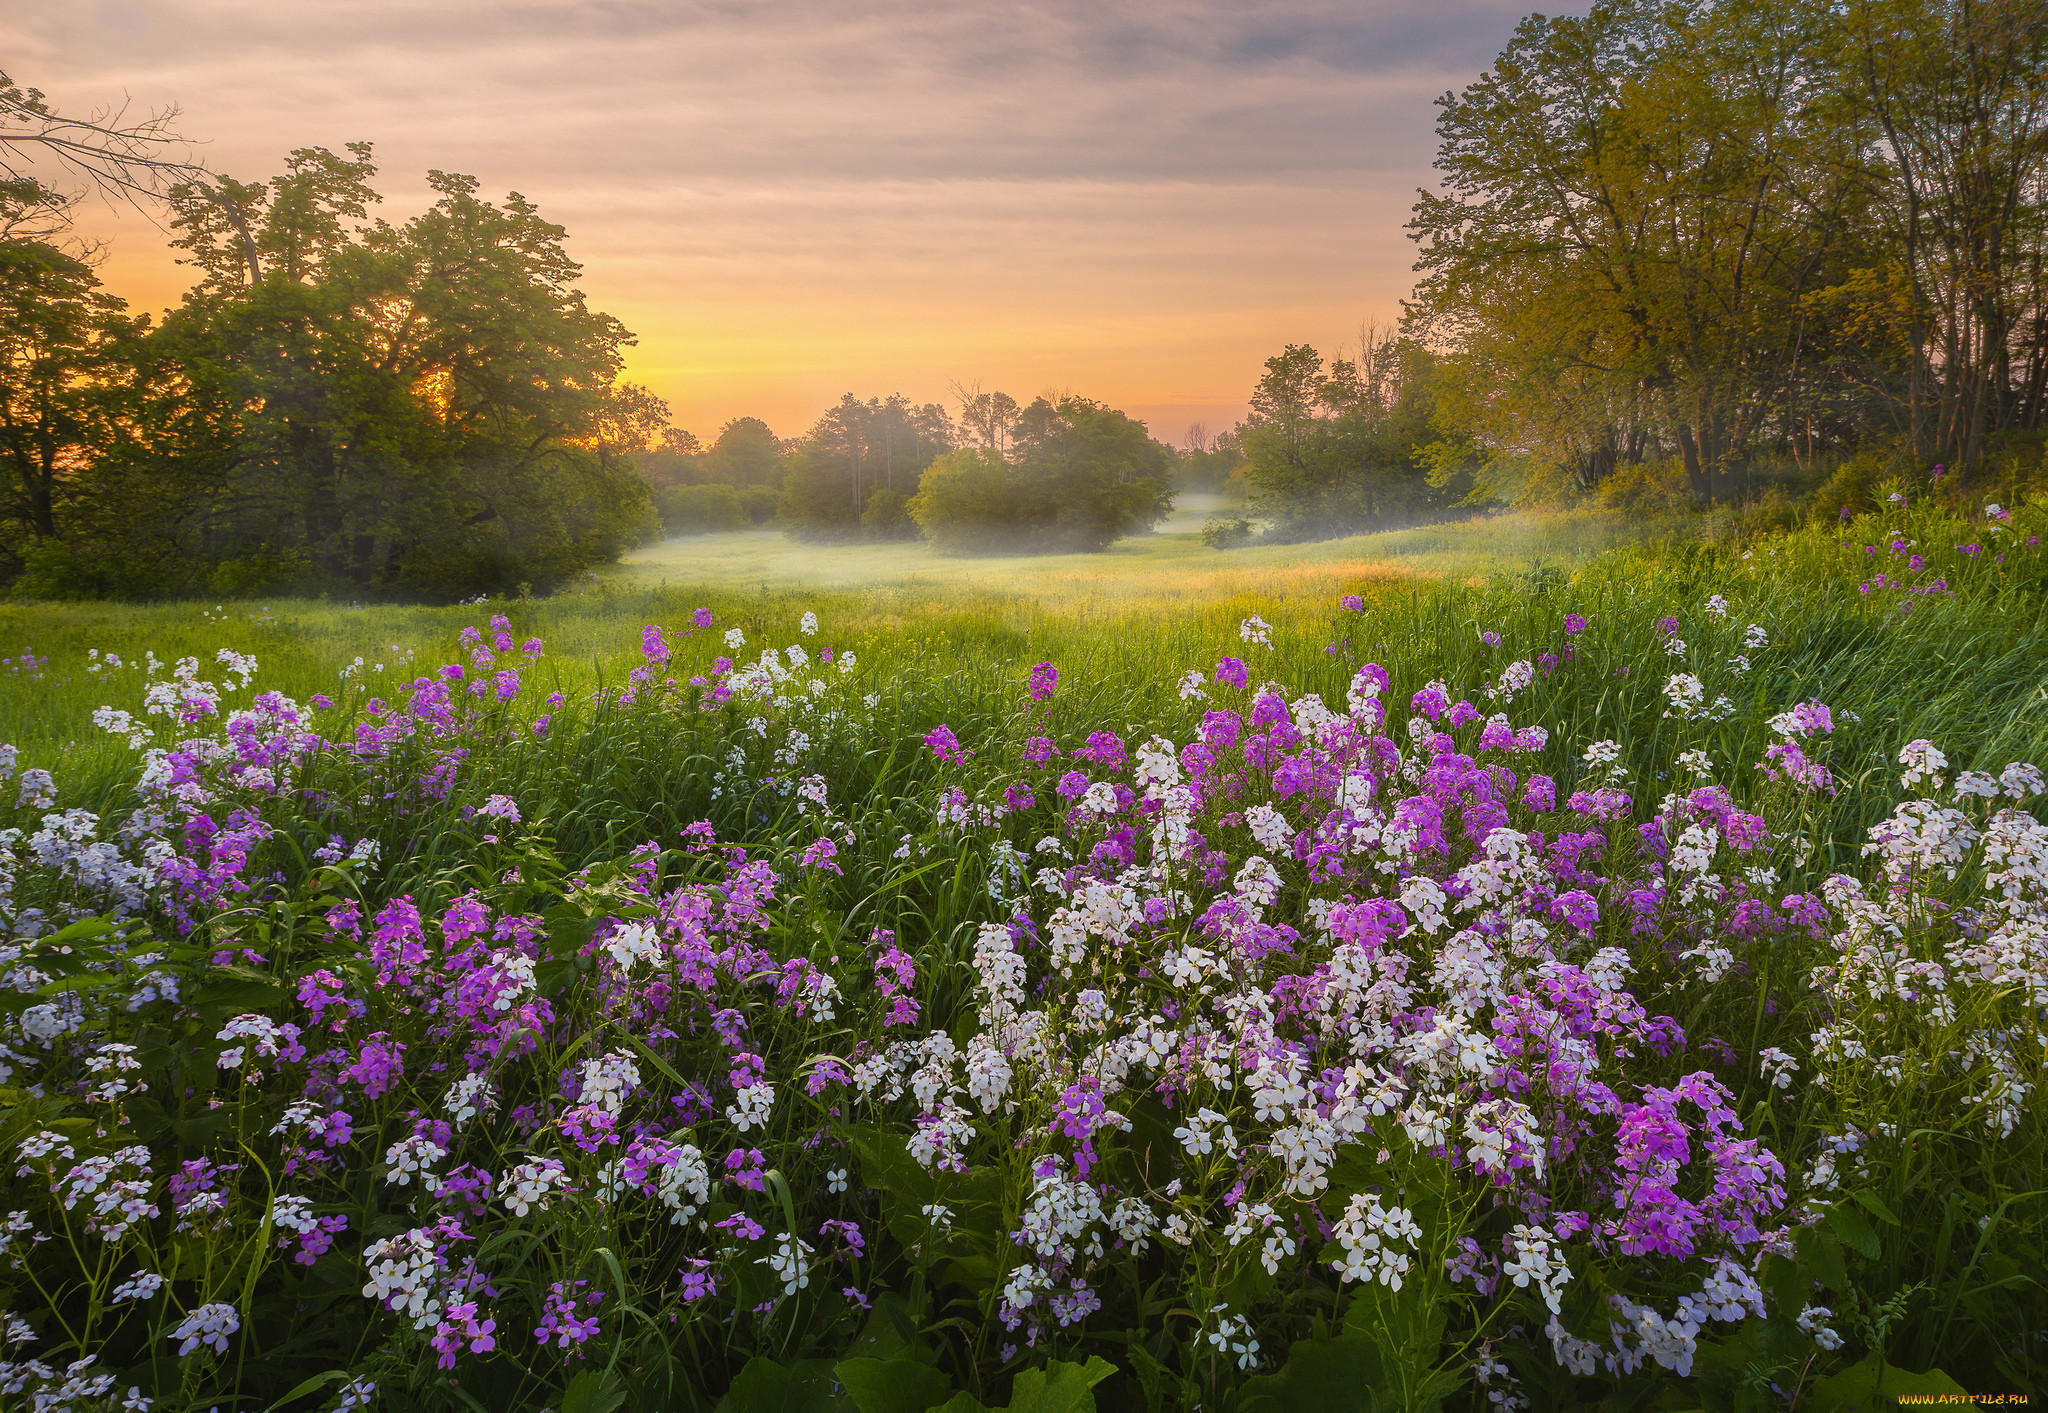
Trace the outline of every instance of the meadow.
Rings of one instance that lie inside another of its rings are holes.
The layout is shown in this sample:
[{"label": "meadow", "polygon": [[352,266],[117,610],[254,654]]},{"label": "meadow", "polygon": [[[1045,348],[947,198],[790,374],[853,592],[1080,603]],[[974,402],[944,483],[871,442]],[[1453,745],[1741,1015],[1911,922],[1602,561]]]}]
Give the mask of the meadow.
[{"label": "meadow", "polygon": [[2048,831],[2038,821],[2048,740],[2048,510],[1898,494],[1883,514],[1737,542],[1721,527],[1533,514],[1294,547],[1207,551],[1187,525],[1092,556],[943,560],[916,546],[809,547],[755,534],[669,542],[549,599],[424,608],[297,602],[0,606],[0,917],[11,925],[0,1144],[10,1156],[0,1406],[191,1409],[1581,1408],[1850,1409],[1893,1394],[2031,1392],[2044,1362],[2048,1147],[2038,1109],[2048,993]]}]

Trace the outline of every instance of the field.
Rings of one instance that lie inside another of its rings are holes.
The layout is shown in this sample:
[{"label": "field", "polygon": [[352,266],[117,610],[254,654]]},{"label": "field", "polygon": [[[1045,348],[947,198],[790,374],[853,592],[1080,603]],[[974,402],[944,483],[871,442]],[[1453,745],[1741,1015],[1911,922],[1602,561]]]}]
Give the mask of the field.
[{"label": "field", "polygon": [[669,542],[550,599],[425,609],[307,602],[1,606],[0,905],[15,938],[5,1034],[10,1345],[0,1407],[319,1408],[1484,1408],[1851,1409],[1876,1393],[2030,1392],[2047,1358],[2048,1147],[2038,1109],[2048,995],[2048,832],[2037,821],[2048,742],[2048,512],[1920,501],[1852,522],[1755,540],[1593,516],[1519,516],[1296,547],[1207,551],[1188,522],[1095,556],[942,560],[915,546],[807,547],[761,533]]}]

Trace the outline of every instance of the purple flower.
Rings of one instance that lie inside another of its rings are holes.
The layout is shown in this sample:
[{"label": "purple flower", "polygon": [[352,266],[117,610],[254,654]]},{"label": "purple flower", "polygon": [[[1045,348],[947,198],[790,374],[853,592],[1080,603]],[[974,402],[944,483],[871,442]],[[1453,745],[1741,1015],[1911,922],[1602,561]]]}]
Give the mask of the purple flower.
[{"label": "purple flower", "polygon": [[657,667],[665,665],[670,659],[671,654],[664,630],[657,625],[649,624],[642,629],[642,651],[649,663]]},{"label": "purple flower", "polygon": [[1364,608],[1362,596],[1355,594],[1343,595],[1340,601],[1340,606],[1344,611],[1362,612]]},{"label": "purple flower", "polygon": [[1215,670],[1214,679],[1219,684],[1241,690],[1248,685],[1249,673],[1245,663],[1233,657],[1225,657],[1218,664]]},{"label": "purple flower", "polygon": [[1049,661],[1036,664],[1031,671],[1028,687],[1029,696],[1033,702],[1042,702],[1048,699],[1056,689],[1058,681],[1058,671]]},{"label": "purple flower", "polygon": [[950,727],[941,725],[925,735],[923,739],[936,758],[945,763],[963,762],[971,758],[973,753],[962,748]]},{"label": "purple flower", "polygon": [[[583,1294],[588,1282],[554,1282],[544,1305],[544,1318],[534,1332],[538,1343],[544,1347],[552,1342],[573,1357],[581,1357],[578,1347],[600,1332],[595,1309],[604,1299],[603,1291],[593,1291]],[[577,1314],[578,1303],[586,1301],[590,1312],[580,1319]]]}]

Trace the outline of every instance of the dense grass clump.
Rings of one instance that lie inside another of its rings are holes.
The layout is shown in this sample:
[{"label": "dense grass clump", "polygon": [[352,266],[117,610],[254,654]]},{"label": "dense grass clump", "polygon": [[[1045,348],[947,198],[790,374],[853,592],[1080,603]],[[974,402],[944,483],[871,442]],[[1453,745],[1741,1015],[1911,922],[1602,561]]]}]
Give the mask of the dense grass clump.
[{"label": "dense grass clump", "polygon": [[96,1407],[689,1408],[1846,1407],[1867,1393],[2030,1388],[2041,1368],[2048,833],[2038,822],[2048,579],[2037,509],[1966,517],[1930,504],[1745,545],[1622,546],[1565,570],[1523,565],[1427,580],[1323,566],[1314,584],[1063,608],[994,587],[702,590],[619,582],[544,603],[369,611],[303,604],[7,610],[36,651],[0,684],[7,1073],[9,1392]]}]

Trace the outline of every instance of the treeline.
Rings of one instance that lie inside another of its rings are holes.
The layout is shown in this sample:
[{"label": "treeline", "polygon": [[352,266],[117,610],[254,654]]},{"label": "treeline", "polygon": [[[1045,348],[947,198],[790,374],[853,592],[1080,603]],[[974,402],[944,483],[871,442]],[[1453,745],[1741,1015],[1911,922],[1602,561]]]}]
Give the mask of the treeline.
[{"label": "treeline", "polygon": [[0,185],[0,582],[25,595],[135,597],[290,590],[441,597],[551,585],[618,553],[654,528],[648,492],[627,453],[667,418],[658,400],[618,380],[627,330],[585,304],[561,231],[515,193],[500,204],[480,198],[473,178],[432,172],[433,207],[401,226],[368,218],[377,197],[369,145],[352,143],[345,154],[302,148],[271,182],[179,182],[165,193],[176,244],[199,278],[161,323],[132,313],[101,288],[92,262],[69,235],[67,199],[26,178]]},{"label": "treeline", "polygon": [[1757,467],[1944,463],[1968,477],[1997,455],[2037,460],[2048,395],[2048,8],[2038,0],[1599,0],[1584,18],[1530,16],[1485,76],[1439,103],[1441,194],[1421,194],[1410,230],[1421,246],[1407,335],[1441,354],[1436,385],[1438,423],[1485,449],[1482,486],[1526,498],[1570,497],[1667,467],[1696,501],[1742,498]]},{"label": "treeline", "polygon": [[1594,500],[1626,510],[1674,510],[1720,502],[1775,500],[1786,514],[1871,504],[1887,477],[1927,477],[1933,465],[2008,487],[2048,477],[2048,4],[2038,0],[1600,0],[1584,18],[1528,17],[1487,74],[1439,103],[1441,193],[1420,193],[1409,230],[1418,244],[1417,283],[1398,330],[1366,329],[1355,351],[1329,361],[1298,345],[1268,360],[1248,418],[1230,437],[1248,506],[1210,522],[1211,544],[1274,539],[1340,534],[1496,505]]},{"label": "treeline", "polygon": [[959,388],[957,420],[943,403],[914,404],[900,394],[863,401],[847,393],[802,436],[780,441],[765,423],[752,417],[730,420],[708,448],[690,432],[669,428],[657,449],[637,458],[668,532],[691,535],[775,522],[792,537],[816,542],[924,538],[945,552],[1094,550],[1157,524],[1171,508],[1180,454],[1150,437],[1145,424],[1097,401],[1079,396],[1042,396],[1024,405],[1006,393]]}]

